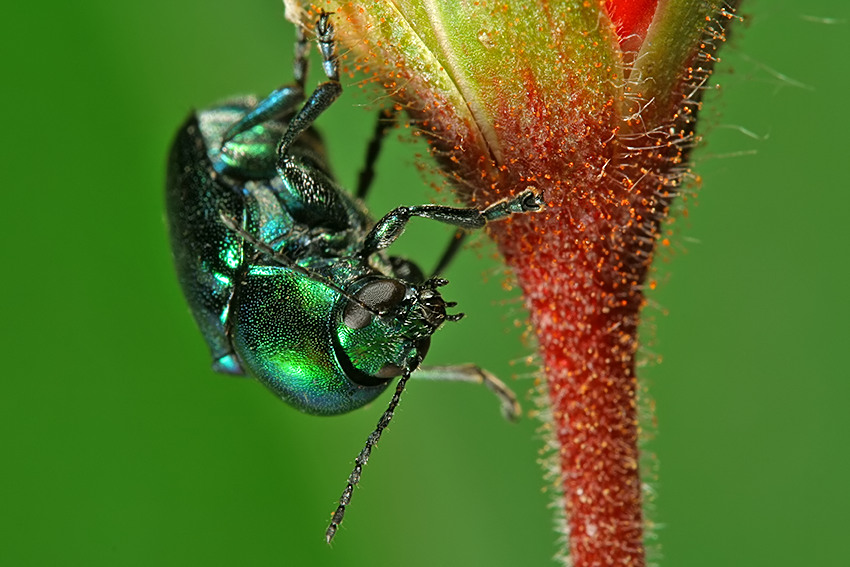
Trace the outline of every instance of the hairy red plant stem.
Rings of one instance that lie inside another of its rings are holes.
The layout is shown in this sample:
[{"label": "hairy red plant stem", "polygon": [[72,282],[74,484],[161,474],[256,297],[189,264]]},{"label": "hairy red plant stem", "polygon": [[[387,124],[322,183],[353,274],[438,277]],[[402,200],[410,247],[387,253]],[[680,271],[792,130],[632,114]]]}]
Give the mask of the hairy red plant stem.
[{"label": "hairy red plant stem", "polygon": [[[640,566],[645,564],[640,476],[638,466],[638,429],[635,366],[639,312],[644,302],[642,286],[649,266],[659,223],[666,211],[670,195],[667,174],[675,163],[668,154],[678,148],[661,143],[662,152],[630,149],[631,145],[657,148],[658,142],[639,135],[622,139],[613,101],[595,101],[578,108],[593,108],[587,114],[545,102],[548,98],[529,87],[528,104],[536,115],[547,115],[546,128],[540,121],[518,129],[510,106],[498,113],[493,126],[511,150],[511,166],[501,167],[487,185],[466,179],[459,185],[470,201],[488,203],[531,186],[546,195],[546,210],[493,225],[490,233],[520,282],[542,355],[559,452],[558,456],[570,535],[570,555],[576,567],[611,564]],[[475,164],[453,154],[454,171],[474,170]],[[572,145],[562,147],[564,140],[573,140]]]},{"label": "hairy red plant stem", "polygon": [[[493,227],[491,233],[522,286],[542,357],[557,440],[570,536],[570,553],[575,565],[644,565],[640,477],[638,466],[638,432],[635,366],[639,312],[643,302],[641,286],[648,268],[660,203],[654,195],[657,187],[647,183],[642,189],[625,170],[635,166],[618,162],[619,148],[612,142],[600,149],[597,140],[612,139],[613,125],[603,122],[586,126],[590,143],[572,148],[564,162],[571,165],[568,171],[546,172],[532,183],[547,195],[547,210],[533,218],[522,218]],[[518,190],[530,183],[522,178],[514,184]],[[528,156],[541,155],[533,148],[529,148]],[[533,169],[541,173],[539,162]]]},{"label": "hairy red plant stem", "polygon": [[[533,225],[518,223],[491,232],[516,274],[525,293],[543,359],[553,417],[560,446],[560,459],[570,532],[571,553],[577,565],[602,564],[603,560],[621,564],[643,565],[641,497],[638,467],[635,360],[637,320],[642,298],[637,286],[646,269],[633,270],[630,262],[623,262],[627,249],[613,250],[608,244],[623,238],[616,223],[605,230],[588,230],[580,221],[563,224],[563,217],[578,219],[606,215],[619,216],[618,203],[605,199],[594,205],[564,197],[550,204],[551,219]],[[586,179],[587,187],[600,188],[601,183]]]}]

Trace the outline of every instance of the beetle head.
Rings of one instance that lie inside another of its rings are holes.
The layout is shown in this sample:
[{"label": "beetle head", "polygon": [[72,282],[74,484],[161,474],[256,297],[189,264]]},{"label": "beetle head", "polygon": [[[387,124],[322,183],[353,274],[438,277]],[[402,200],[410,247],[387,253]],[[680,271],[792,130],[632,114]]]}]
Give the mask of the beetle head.
[{"label": "beetle head", "polygon": [[412,284],[399,279],[383,277],[366,277],[357,281],[349,287],[350,299],[344,299],[337,327],[337,355],[349,378],[360,385],[373,385],[414,370],[425,356],[430,345],[431,336],[447,319],[454,320],[458,316],[447,316],[446,311],[447,304],[436,287],[446,284],[445,280],[433,279],[420,284]]}]

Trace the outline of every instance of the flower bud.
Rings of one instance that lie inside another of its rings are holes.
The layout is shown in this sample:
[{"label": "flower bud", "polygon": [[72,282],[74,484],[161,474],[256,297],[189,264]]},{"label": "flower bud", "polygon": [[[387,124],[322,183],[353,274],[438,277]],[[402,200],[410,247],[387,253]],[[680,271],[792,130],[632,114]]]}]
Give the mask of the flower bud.
[{"label": "flower bud", "polygon": [[286,0],[290,19],[313,20],[317,9],[334,12],[337,36],[359,68],[373,75],[428,139],[433,155],[463,202],[483,207],[531,187],[545,194],[546,206],[541,212],[516,216],[492,225],[489,232],[519,280],[539,346],[551,409],[552,429],[560,447],[557,458],[569,532],[569,550],[574,565],[645,565],[638,446],[635,362],[637,331],[646,277],[670,204],[687,172],[700,100],[733,9],[729,3],[705,0],[499,0],[396,0],[330,1],[317,4]]}]

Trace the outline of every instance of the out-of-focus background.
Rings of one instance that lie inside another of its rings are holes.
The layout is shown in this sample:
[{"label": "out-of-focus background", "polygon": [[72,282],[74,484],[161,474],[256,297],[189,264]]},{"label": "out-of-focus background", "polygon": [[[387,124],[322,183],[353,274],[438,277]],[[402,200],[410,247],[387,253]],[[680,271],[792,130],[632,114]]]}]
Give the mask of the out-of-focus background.
[{"label": "out-of-focus background", "polygon": [[[491,396],[474,386],[412,382],[394,421],[376,450],[333,548],[323,544],[323,532],[355,457],[389,397],[341,418],[311,418],[283,405],[253,381],[215,375],[173,276],[163,219],[164,162],[174,131],[188,111],[236,93],[265,92],[290,80],[292,32],[278,0],[202,0],[129,2],[94,0],[84,3],[17,3],[4,9],[2,170],[5,200],[2,209],[3,382],[0,398],[0,532],[2,565],[548,565],[555,548],[548,494],[536,461],[542,444],[534,419],[504,423]],[[850,494],[848,331],[848,159],[848,7],[839,0],[804,5],[790,0],[751,0],[746,5],[715,78],[724,88],[708,97],[702,126],[709,139],[695,157],[703,186],[676,221],[675,251],[659,262],[646,328],[647,359],[663,358],[640,372],[657,406],[651,451],[660,463],[654,514],[665,565],[836,565],[846,560],[845,535]],[[482,238],[451,268],[446,292],[469,316],[436,335],[429,363],[477,362],[506,378],[531,409],[532,368],[523,361],[534,349],[522,341],[522,314],[516,291],[506,291],[492,249]],[[353,186],[379,102],[350,83],[346,94],[319,122],[340,180]],[[396,205],[429,202],[434,196],[417,169],[422,147],[392,134],[369,205],[379,215]],[[445,240],[446,230],[417,222],[396,248],[431,267]]]}]

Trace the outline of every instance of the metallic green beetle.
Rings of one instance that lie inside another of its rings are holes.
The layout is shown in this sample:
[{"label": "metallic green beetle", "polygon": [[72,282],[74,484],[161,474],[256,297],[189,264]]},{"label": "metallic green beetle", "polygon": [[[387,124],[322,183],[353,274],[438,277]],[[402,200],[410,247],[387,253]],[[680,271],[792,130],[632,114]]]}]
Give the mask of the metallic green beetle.
[{"label": "metallic green beetle", "polygon": [[[477,228],[515,213],[540,210],[543,198],[530,190],[483,210],[429,205],[396,208],[373,224],[361,200],[367,190],[385,126],[379,123],[356,198],[341,189],[330,175],[321,141],[311,124],[341,93],[332,24],[327,13],[321,13],[315,27],[327,81],[320,84],[303,105],[308,41],[301,31],[296,45],[295,84],[279,88],[265,99],[240,98],[190,116],[178,132],[168,163],[166,200],[175,265],[183,291],[212,355],[215,371],[253,375],[286,402],[307,413],[326,415],[343,413],[363,406],[384,391],[394,377],[401,376],[394,398],[360,455],[326,537],[332,539],[370,452],[391,417],[405,383],[427,353],[432,334],[446,321],[458,320],[462,314],[449,315],[438,288],[447,282],[435,276],[427,279],[414,263],[385,253],[412,217],[423,217],[456,226],[459,231]],[[515,396],[498,379],[473,365],[420,370],[416,376],[485,383],[500,396],[506,415],[518,412]],[[458,248],[460,238],[454,238],[435,273],[444,267]]]}]

